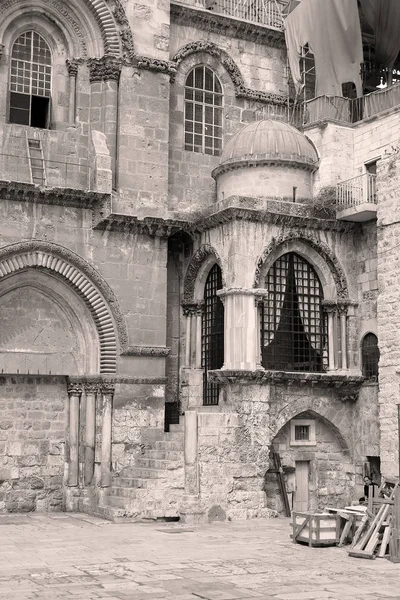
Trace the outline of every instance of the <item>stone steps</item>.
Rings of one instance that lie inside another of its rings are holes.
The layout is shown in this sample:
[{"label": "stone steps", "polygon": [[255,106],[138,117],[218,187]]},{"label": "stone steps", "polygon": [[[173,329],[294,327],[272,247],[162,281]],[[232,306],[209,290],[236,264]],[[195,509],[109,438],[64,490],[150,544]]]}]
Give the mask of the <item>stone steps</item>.
[{"label": "stone steps", "polygon": [[184,492],[184,424],[176,425],[170,425],[170,431],[164,433],[164,439],[154,441],[150,447],[141,456],[137,457],[133,466],[127,467],[121,472],[119,477],[115,477],[107,501],[107,505],[101,508],[103,517],[116,522],[156,520],[166,518],[179,518],[178,508]]}]

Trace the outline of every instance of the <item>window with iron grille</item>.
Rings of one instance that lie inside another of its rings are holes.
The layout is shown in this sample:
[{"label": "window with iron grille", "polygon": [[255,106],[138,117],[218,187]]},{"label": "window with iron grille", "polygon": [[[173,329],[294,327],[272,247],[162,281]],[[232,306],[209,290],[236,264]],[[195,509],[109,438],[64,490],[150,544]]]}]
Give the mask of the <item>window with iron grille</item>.
[{"label": "window with iron grille", "polygon": [[262,304],[261,317],[261,343],[262,365],[267,369],[289,371],[317,372],[325,370],[328,365],[328,345],[326,316],[322,308],[323,293],[321,284],[313,267],[296,253],[287,253],[278,259],[270,269],[266,277],[265,287],[268,291],[267,298]]},{"label": "window with iron grille", "polygon": [[224,360],[224,307],[216,292],[222,288],[222,274],[219,266],[216,263],[211,269],[206,280],[204,296],[204,309],[202,323],[202,368],[204,369],[203,392],[203,401],[204,405],[218,405],[219,385],[207,381],[207,374],[209,370],[222,368]]},{"label": "window with iron grille", "polygon": [[369,379],[378,380],[378,370],[380,353],[379,352],[378,341],[377,336],[372,333],[369,333],[364,336],[362,343],[362,372],[364,377]]},{"label": "window with iron grille", "polygon": [[9,89],[10,96],[9,103],[9,116],[10,122],[35,127],[44,128],[48,127],[49,110],[51,93],[52,61],[50,49],[43,37],[34,31],[27,31],[18,37],[12,46]]},{"label": "window with iron grille", "polygon": [[295,441],[309,441],[310,437],[310,426],[308,425],[295,425]]},{"label": "window with iron grille", "polygon": [[209,68],[203,65],[194,68],[187,76],[185,86],[185,150],[212,155],[219,156],[222,150],[222,115],[223,95],[221,83],[215,73]]}]

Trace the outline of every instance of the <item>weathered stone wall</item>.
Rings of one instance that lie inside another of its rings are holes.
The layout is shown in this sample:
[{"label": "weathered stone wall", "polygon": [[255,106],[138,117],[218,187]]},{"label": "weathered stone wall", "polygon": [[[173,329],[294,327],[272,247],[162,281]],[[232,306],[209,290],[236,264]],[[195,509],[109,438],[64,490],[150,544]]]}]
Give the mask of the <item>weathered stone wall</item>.
[{"label": "weathered stone wall", "polygon": [[58,511],[62,509],[63,497],[65,427],[68,402],[66,379],[61,377],[10,376],[0,376],[0,404],[2,417],[0,423],[0,453],[2,460],[0,471],[0,512]]},{"label": "weathered stone wall", "polygon": [[364,164],[369,161],[383,157],[386,150],[391,148],[394,144],[398,144],[399,136],[400,113],[398,108],[392,111],[388,114],[383,115],[378,118],[374,117],[354,125],[354,175],[361,172]]},{"label": "weathered stone wall", "polygon": [[378,280],[379,292],[377,304],[378,324],[378,336],[380,352],[379,375],[379,412],[381,436],[381,444],[380,451],[382,475],[398,475],[398,438],[397,409],[399,390],[399,383],[397,373],[400,366],[400,331],[398,325],[400,321],[400,306],[398,300],[399,269],[398,264],[398,243],[400,232],[400,205],[398,201],[398,194],[400,178],[400,167],[399,154],[395,152],[378,162],[377,184],[378,210],[378,236],[377,240],[378,268]]}]

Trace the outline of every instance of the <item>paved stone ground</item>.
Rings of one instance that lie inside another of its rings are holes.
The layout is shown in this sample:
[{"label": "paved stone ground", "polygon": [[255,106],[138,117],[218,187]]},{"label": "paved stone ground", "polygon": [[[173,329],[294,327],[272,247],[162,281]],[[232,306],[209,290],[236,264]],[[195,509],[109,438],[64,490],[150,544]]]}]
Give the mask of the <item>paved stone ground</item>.
[{"label": "paved stone ground", "polygon": [[84,515],[71,514],[33,515],[0,516],[0,599],[5,600],[74,600],[148,600],[157,599],[180,600],[324,600],[349,600],[400,599],[400,566],[381,558],[372,561],[348,557],[346,550],[337,548],[311,548],[291,542],[289,519],[278,519],[190,526],[164,523],[118,525]]}]

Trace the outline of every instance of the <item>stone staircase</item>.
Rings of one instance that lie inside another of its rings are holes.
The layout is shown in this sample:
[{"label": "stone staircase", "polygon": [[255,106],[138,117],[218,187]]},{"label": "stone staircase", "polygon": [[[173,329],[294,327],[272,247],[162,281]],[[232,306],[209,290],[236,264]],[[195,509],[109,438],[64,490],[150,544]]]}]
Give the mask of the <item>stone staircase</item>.
[{"label": "stone staircase", "polygon": [[170,431],[164,434],[164,439],[153,442],[151,448],[145,450],[144,454],[137,458],[134,466],[128,467],[122,470],[118,477],[114,476],[111,490],[105,505],[100,509],[103,516],[116,522],[153,520],[160,519],[179,519],[179,508],[184,492],[184,424],[176,425],[170,425]]}]

